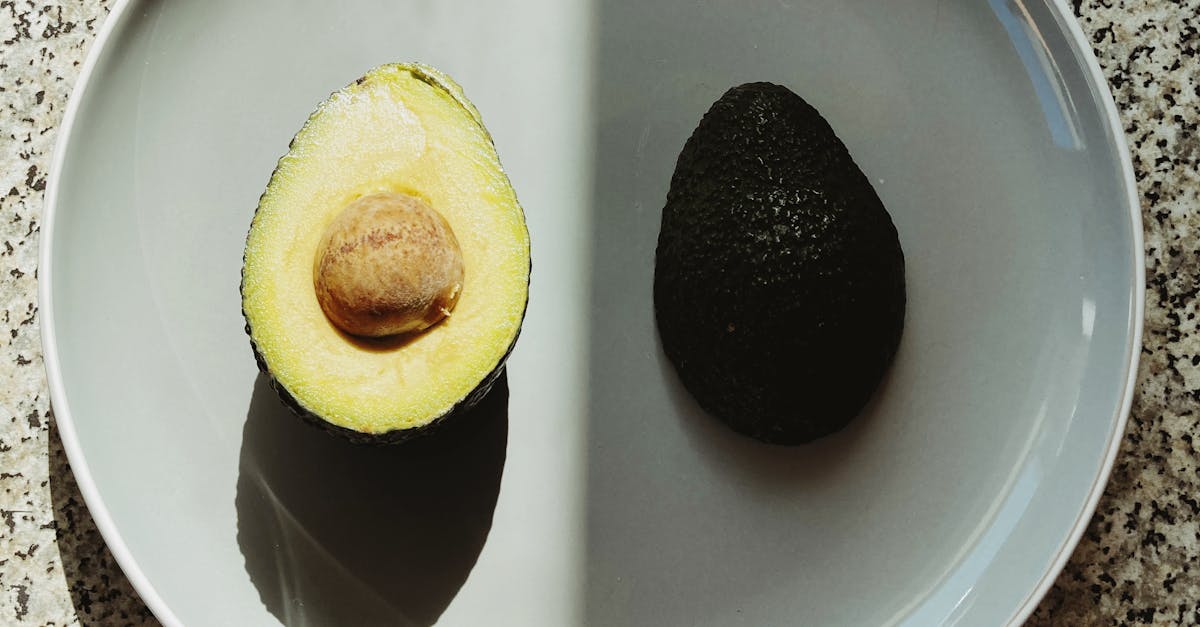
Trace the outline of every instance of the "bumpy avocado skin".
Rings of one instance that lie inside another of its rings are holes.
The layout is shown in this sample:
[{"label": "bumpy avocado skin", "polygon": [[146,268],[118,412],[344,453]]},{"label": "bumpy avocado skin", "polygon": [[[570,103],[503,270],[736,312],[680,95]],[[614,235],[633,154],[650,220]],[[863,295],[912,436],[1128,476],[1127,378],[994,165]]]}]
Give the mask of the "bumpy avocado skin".
[{"label": "bumpy avocado skin", "polygon": [[[247,335],[258,368],[285,406],[306,423],[356,444],[373,445],[398,444],[435,433],[444,425],[465,414],[487,396],[496,382],[505,371],[506,362],[517,342],[528,306],[527,299],[517,325],[517,332],[506,351],[492,371],[487,374],[474,389],[440,416],[419,427],[399,429],[381,433],[366,433],[352,430],[330,423],[298,401],[274,375],[253,339],[252,327],[243,307],[242,313],[245,321],[244,330]],[[447,93],[470,114],[490,140],[491,136],[483,124],[479,112],[463,94],[461,87],[433,68],[417,63],[405,64],[393,64],[408,70],[417,78]],[[244,275],[239,283],[239,296],[245,301],[245,279]],[[288,147],[288,155],[292,152],[296,141],[294,136]],[[269,186],[260,198],[260,208],[262,199],[270,192]],[[365,78],[357,78],[354,83],[361,84]],[[243,270],[247,259],[243,255]],[[272,172],[272,181],[276,172]]]},{"label": "bumpy avocado skin", "polygon": [[902,332],[906,304],[903,255],[895,226],[867,179],[821,114],[789,89],[768,83],[750,83],[730,89],[708,111],[680,153],[664,209],[656,254],[654,302],[663,350],[700,406],[741,433],[769,443],[800,444],[840,430],[864,407],[894,358]]}]

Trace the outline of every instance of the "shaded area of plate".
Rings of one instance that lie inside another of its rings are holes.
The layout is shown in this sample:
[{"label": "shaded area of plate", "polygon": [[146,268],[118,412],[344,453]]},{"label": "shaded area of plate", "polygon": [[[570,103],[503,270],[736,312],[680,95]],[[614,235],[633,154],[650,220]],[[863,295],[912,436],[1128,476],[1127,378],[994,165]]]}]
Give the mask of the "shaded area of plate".
[{"label": "shaded area of plate", "polygon": [[427,625],[435,623],[465,581],[488,537],[501,479],[507,444],[507,379],[503,374],[480,404],[449,422],[434,436],[407,443],[401,453],[391,447],[355,445],[297,420],[260,374],[256,382],[243,434],[236,499],[239,547],[246,561],[245,567],[265,606],[280,622],[290,625]]}]

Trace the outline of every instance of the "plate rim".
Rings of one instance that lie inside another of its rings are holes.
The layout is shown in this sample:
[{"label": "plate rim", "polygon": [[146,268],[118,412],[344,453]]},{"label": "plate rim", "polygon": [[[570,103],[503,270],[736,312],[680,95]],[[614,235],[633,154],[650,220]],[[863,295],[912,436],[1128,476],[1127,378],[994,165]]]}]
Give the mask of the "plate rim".
[{"label": "plate rim", "polygon": [[[57,130],[42,208],[38,261],[38,313],[44,365],[54,418],[65,453],[84,501],[114,559],[149,610],[167,627],[184,627],[141,568],[125,542],[96,486],[77,435],[61,373],[53,314],[52,275],[53,236],[63,164],[76,119],[99,60],[114,32],[123,24],[133,0],[116,0],[86,54]],[[1145,312],[1145,264],[1143,220],[1128,141],[1111,89],[1077,18],[1064,0],[1044,0],[1056,22],[1065,32],[1070,46],[1097,95],[1117,154],[1131,233],[1132,266],[1134,279],[1128,325],[1130,332],[1126,348],[1125,381],[1107,439],[1104,456],[1093,480],[1083,507],[1036,585],[1029,591],[1005,624],[1016,626],[1025,622],[1057,579],[1081,539],[1104,492],[1126,430],[1138,376]]]},{"label": "plate rim", "polygon": [[1096,90],[1110,134],[1113,138],[1121,170],[1121,181],[1126,193],[1125,202],[1132,233],[1133,278],[1131,307],[1128,313],[1130,334],[1126,348],[1125,383],[1107,440],[1104,457],[1089,489],[1088,498],[1076,518],[1068,535],[1056,551],[1050,564],[1036,585],[1026,596],[1005,625],[1019,627],[1030,617],[1062,572],[1086,530],[1104,493],[1125,433],[1138,378],[1145,314],[1145,269],[1144,224],[1128,140],[1109,84],[1073,10],[1067,4],[1067,0],[1047,0],[1047,5],[1058,25],[1064,29],[1070,46],[1086,72],[1091,86]]},{"label": "plate rim", "polygon": [[114,31],[124,22],[131,0],[118,0],[105,18],[82,63],[79,74],[68,98],[63,117],[58,126],[43,204],[39,238],[38,281],[38,306],[43,358],[53,415],[69,464],[86,506],[116,562],[136,592],[158,620],[168,627],[185,627],[182,622],[159,594],[132,554],[99,493],[77,435],[61,373],[53,312],[52,275],[53,237],[62,172],[68,144],[85,94],[93,76],[96,65]]}]

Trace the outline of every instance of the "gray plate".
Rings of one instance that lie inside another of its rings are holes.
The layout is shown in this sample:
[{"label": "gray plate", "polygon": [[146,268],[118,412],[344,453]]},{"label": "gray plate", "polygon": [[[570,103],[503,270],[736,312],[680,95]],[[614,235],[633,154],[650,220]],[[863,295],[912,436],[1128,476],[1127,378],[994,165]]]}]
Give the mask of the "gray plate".
[{"label": "gray plate", "polygon": [[[1120,124],[1088,48],[1061,3],[1044,1],[668,0],[655,1],[226,1],[119,3],[87,63],[64,123],[44,217],[41,295],[46,356],[57,420],[80,487],[119,562],[154,612],[168,625],[351,624],[671,625],[998,624],[1023,620],[1060,570],[1102,491],[1130,402],[1143,311],[1140,219]],[[237,290],[244,234],[275,161],[316,103],[375,64],[416,59],[448,71],[478,104],[528,214],[535,265],[529,312],[506,382],[475,427],[412,448],[358,449],[310,430],[287,415],[258,377],[242,327]],[[895,218],[908,259],[909,318],[896,366],[870,411],[839,435],[796,449],[766,447],[737,436],[695,409],[658,349],[651,306],[653,253],[661,209],[677,152],[707,106],[734,84],[754,80],[782,82],[814,103],[840,134]]]}]

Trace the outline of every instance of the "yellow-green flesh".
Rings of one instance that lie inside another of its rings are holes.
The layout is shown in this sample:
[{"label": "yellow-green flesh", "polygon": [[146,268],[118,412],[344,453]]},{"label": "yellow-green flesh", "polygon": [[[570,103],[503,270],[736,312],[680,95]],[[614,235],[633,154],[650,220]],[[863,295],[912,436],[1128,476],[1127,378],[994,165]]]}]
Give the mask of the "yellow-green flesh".
[{"label": "yellow-green flesh", "polygon": [[[372,70],[364,78],[329,97],[306,122],[271,178],[248,235],[243,278],[243,307],[252,337],[272,376],[307,410],[335,425],[367,434],[422,426],[445,414],[472,391],[503,359],[518,333],[527,297],[530,245],[523,214],[479,115],[452,81],[429,67],[391,64]],[[314,294],[313,262],[323,229],[347,204],[361,195],[389,191],[419,196],[446,218],[461,246],[466,275],[462,294],[450,318],[392,348],[373,346],[344,335],[325,316]]]}]

